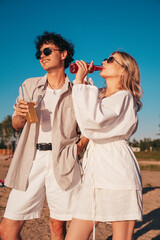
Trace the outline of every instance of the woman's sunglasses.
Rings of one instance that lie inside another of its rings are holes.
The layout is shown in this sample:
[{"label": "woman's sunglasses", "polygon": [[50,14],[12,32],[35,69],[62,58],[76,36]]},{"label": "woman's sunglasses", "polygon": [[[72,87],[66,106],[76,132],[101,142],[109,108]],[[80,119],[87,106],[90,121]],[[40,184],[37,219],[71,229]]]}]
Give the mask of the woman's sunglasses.
[{"label": "woman's sunglasses", "polygon": [[[113,63],[115,61],[116,62],[121,66],[127,70],[127,67],[125,67],[121,64],[113,57],[109,57],[108,59],[104,59],[102,63],[105,61],[107,61],[107,63]],[[133,76],[129,74],[132,79],[136,81],[134,77]]]},{"label": "woman's sunglasses", "polygon": [[118,63],[120,66],[125,67],[117,61],[114,57],[109,57],[108,59],[104,59],[103,62],[106,61],[108,62],[106,63],[113,63],[114,61]]},{"label": "woman's sunglasses", "polygon": [[37,59],[40,59],[42,54],[42,52],[45,56],[49,56],[52,52],[53,51],[61,51],[58,49],[48,48],[44,48],[43,51],[39,51],[41,50],[37,51],[37,53],[35,55]]}]

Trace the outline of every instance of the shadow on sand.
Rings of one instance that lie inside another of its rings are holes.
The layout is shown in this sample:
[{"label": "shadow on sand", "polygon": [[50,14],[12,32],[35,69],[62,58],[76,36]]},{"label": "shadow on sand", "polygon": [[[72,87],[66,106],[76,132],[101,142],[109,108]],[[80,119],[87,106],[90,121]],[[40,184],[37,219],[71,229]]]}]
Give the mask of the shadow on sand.
[{"label": "shadow on sand", "polygon": [[[135,231],[136,231],[134,235],[134,240],[139,239],[140,239],[141,236],[145,234],[151,230],[160,230],[160,208],[157,208],[147,214],[143,216],[143,221],[141,222],[137,222],[135,226]],[[150,191],[157,189],[160,189],[160,187],[147,187],[143,188],[143,194],[145,194]],[[151,239],[152,240],[160,240],[160,234],[157,235],[157,236]],[[112,236],[110,236],[105,240],[112,240]],[[137,228],[137,232],[136,230]],[[139,229],[140,228],[142,229]]]},{"label": "shadow on sand", "polygon": [[156,189],[160,189],[160,187],[147,187],[143,188],[143,194],[145,194],[151,191]]},{"label": "shadow on sand", "polygon": [[[151,230],[160,230],[160,208],[156,208],[158,209],[155,209],[149,213],[143,216],[143,221],[141,222],[137,222],[135,228],[135,229],[138,228],[142,228],[138,230],[137,231],[134,236],[136,238],[134,239],[139,239],[139,237],[143,235],[144,234],[145,234]],[[151,239],[157,240],[160,239],[160,235],[157,236]]]}]

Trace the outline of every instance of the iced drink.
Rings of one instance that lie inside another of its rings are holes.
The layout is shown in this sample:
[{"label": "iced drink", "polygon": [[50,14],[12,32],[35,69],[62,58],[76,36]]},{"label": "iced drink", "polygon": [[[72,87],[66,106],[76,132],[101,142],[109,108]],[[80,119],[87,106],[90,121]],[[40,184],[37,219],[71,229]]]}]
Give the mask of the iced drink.
[{"label": "iced drink", "polygon": [[34,103],[33,102],[29,102],[27,103],[28,107],[28,111],[29,110],[26,115],[27,123],[36,123],[38,120],[36,112],[34,107]]}]

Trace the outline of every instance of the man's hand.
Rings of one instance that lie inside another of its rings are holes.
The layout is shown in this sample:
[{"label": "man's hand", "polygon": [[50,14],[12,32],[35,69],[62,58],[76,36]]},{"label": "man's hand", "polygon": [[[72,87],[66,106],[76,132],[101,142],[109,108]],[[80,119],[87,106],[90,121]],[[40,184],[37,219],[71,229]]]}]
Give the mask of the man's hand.
[{"label": "man's hand", "polygon": [[[28,111],[28,106],[26,101],[22,100],[21,99],[18,103],[17,105],[16,103],[16,115],[13,117],[12,122],[13,127],[17,130],[19,130],[24,127],[26,120],[26,115]],[[34,104],[36,104],[35,102]]]},{"label": "man's hand", "polygon": [[77,144],[77,155],[80,155],[84,148],[86,148],[87,145],[89,141],[89,139],[85,137],[82,137],[78,143]]},{"label": "man's hand", "polygon": [[16,116],[19,116],[25,119],[26,119],[26,115],[28,111],[28,106],[26,101],[22,100],[20,100],[16,106]]}]

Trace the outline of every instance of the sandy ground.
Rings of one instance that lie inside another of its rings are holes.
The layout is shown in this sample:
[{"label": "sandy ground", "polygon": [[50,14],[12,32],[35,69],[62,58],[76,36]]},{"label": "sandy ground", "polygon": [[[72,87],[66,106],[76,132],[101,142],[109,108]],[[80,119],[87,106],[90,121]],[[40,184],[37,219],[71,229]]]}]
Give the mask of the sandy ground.
[{"label": "sandy ground", "polygon": [[[144,207],[143,210],[144,216],[144,220],[136,224],[135,231],[135,235],[134,239],[145,240],[160,240],[160,171],[148,171],[142,170],[143,190],[143,203]],[[21,232],[22,240],[50,240],[50,235],[48,222],[49,218],[49,212],[48,207],[46,202],[45,202],[40,219],[27,221],[26,222]],[[99,223],[96,228],[96,240],[112,240],[112,231],[111,226],[104,223]],[[10,192],[10,189],[6,187],[0,187],[0,220],[2,219],[8,196]],[[0,156],[0,180],[5,178],[11,159],[6,157]],[[92,234],[89,239],[92,240]]]}]

